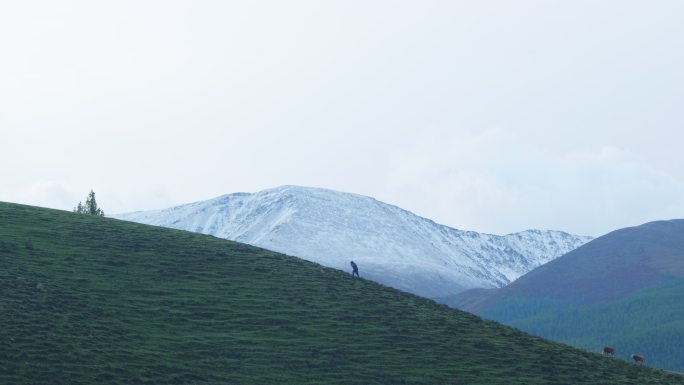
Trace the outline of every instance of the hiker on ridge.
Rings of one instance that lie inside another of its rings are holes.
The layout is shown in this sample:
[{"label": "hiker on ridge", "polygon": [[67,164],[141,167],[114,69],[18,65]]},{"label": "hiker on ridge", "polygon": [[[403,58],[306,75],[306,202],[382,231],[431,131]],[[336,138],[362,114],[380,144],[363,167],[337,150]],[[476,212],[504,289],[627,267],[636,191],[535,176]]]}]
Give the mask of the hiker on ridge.
[{"label": "hiker on ridge", "polygon": [[352,276],[357,275],[355,276],[360,277],[359,275],[358,268],[357,264],[353,261],[351,261],[351,266],[353,270],[352,275]]}]

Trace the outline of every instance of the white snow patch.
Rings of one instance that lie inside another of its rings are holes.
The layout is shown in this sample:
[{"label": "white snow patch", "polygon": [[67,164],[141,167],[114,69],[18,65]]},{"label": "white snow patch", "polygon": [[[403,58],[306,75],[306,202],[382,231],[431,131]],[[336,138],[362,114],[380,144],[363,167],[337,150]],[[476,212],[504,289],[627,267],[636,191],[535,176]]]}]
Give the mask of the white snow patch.
[{"label": "white snow patch", "polygon": [[285,186],[254,193],[237,193],[161,210],[114,215],[119,219],[203,233],[250,244],[317,262],[336,269],[349,270],[349,260],[358,262],[361,276],[426,297],[441,297],[472,288],[491,288],[506,285],[532,269],[576,248],[593,238],[557,231],[530,230],[501,236],[459,230],[438,224],[397,207],[383,203],[366,196],[323,189],[292,186]]}]

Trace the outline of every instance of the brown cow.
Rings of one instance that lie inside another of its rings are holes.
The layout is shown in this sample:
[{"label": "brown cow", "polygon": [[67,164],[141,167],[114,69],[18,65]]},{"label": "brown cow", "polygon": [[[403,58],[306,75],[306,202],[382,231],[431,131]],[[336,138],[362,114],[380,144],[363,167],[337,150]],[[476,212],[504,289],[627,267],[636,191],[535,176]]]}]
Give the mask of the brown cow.
[{"label": "brown cow", "polygon": [[645,361],[645,356],[634,354],[633,353],[630,357],[634,360],[635,363],[642,363],[642,365]]},{"label": "brown cow", "polygon": [[613,358],[615,354],[615,350],[613,347],[605,346],[602,351],[602,354],[604,355],[613,356]]}]

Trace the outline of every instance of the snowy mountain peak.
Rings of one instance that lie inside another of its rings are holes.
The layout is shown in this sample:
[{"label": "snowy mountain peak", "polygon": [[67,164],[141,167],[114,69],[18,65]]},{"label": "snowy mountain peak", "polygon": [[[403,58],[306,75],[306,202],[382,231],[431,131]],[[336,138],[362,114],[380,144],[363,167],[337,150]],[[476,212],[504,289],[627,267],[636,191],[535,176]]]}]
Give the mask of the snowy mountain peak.
[{"label": "snowy mountain peak", "polygon": [[198,232],[237,241],[296,256],[342,270],[349,270],[349,260],[357,261],[362,276],[409,292],[429,297],[440,297],[477,287],[493,288],[505,285],[532,269],[578,247],[591,239],[558,231],[531,230],[500,236],[460,230],[441,225],[395,206],[389,205],[367,196],[324,189],[288,185],[265,190],[255,193],[237,193],[161,210],[123,214],[114,217],[131,221]]}]

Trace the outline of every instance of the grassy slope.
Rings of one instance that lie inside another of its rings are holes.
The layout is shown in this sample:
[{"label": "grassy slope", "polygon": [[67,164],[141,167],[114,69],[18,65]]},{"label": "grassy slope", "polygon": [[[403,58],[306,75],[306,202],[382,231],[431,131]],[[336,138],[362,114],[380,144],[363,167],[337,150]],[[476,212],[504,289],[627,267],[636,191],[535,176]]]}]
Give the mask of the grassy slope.
[{"label": "grassy slope", "polygon": [[0,384],[177,384],[200,383],[229,384],[543,384],[684,384],[684,377],[644,368],[532,337],[523,333],[432,302],[305,261],[236,243],[196,234],[0,202]]}]

